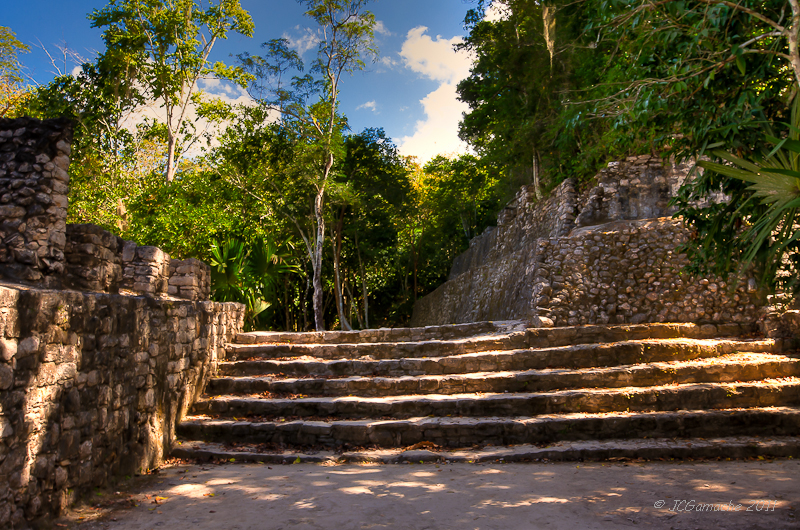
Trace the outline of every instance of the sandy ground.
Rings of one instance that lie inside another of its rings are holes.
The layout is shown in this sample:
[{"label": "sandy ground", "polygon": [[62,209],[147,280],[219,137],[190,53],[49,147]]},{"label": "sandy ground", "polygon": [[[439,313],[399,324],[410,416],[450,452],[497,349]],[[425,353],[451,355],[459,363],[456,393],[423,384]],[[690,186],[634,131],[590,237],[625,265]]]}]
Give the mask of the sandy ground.
[{"label": "sandy ground", "polygon": [[122,491],[98,495],[96,500],[57,522],[56,527],[84,530],[139,530],[176,529],[211,530],[402,529],[461,530],[653,528],[676,529],[800,529],[800,461],[786,460],[742,462],[600,463],[365,465],[240,465],[179,465],[122,486]]}]

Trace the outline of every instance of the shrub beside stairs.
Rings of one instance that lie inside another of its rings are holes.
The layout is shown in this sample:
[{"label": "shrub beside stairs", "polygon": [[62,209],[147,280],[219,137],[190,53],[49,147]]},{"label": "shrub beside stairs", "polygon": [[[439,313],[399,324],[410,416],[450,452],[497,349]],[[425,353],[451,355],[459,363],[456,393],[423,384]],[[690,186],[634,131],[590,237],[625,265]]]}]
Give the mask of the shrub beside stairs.
[{"label": "shrub beside stairs", "polygon": [[800,456],[800,362],[780,339],[759,339],[750,327],[739,325],[656,324],[527,329],[519,321],[355,332],[289,333],[242,333],[228,349],[228,357],[190,413],[178,426],[174,457],[271,462],[373,461],[377,462],[502,461],[777,457]]}]

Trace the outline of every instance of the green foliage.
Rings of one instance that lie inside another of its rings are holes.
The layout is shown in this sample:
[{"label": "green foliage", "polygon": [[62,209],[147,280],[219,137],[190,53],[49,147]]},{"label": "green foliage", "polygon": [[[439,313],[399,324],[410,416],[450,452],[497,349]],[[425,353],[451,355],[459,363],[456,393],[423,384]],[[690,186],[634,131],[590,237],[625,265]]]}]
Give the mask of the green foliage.
[{"label": "green foliage", "polygon": [[593,94],[598,100],[589,107],[589,112],[610,114],[615,127],[625,129],[628,137],[647,127],[656,132],[653,141],[655,148],[669,148],[680,158],[700,154],[706,145],[722,139],[732,148],[750,150],[761,141],[760,122],[786,120],[785,97],[797,80],[780,55],[786,45],[769,24],[752,14],[778,21],[785,16],[786,3],[781,1],[748,0],[734,4],[715,0],[656,3],[641,0],[633,4],[617,0],[596,2],[588,30],[615,40],[620,52],[611,57],[613,68],[605,86]]},{"label": "green foliage", "polygon": [[462,241],[467,242],[492,222],[500,206],[497,191],[499,180],[494,168],[472,155],[463,155],[457,159],[451,160],[439,155],[424,166],[426,194],[425,200],[430,202],[436,211],[437,222],[443,225],[458,227],[463,235]]},{"label": "green foliage", "polygon": [[290,242],[279,243],[269,238],[260,238],[248,246],[242,240],[228,239],[223,242],[215,242],[210,249],[211,280],[214,297],[218,300],[239,302],[246,306],[245,322],[248,329],[254,329],[260,325],[259,318],[272,306],[276,293],[275,288],[281,275],[299,272],[298,266],[291,264],[291,255],[288,251]]},{"label": "green foliage", "polygon": [[[649,152],[665,152],[681,158],[696,155],[722,135],[732,148],[748,150],[759,144],[761,122],[786,120],[784,99],[797,80],[788,55],[787,36],[796,29],[786,20],[786,3],[778,0],[747,0],[735,3],[712,0],[665,2],[617,0],[557,1],[548,3],[556,10],[555,52],[551,66],[543,25],[545,3],[528,0],[511,0],[505,3],[509,16],[495,23],[482,20],[483,2],[466,17],[470,33],[463,46],[476,53],[477,60],[469,78],[459,85],[459,94],[471,107],[461,126],[461,137],[473,144],[481,154],[501,164],[511,176],[525,173],[539,153],[545,182],[554,185],[567,176],[593,178],[597,168],[610,159]],[[768,21],[782,21],[785,32],[778,32]]]},{"label": "green foliage", "polygon": [[[566,176],[592,178],[597,167],[610,159],[652,151],[684,160],[709,155],[727,163],[706,162],[699,164],[711,170],[699,173],[685,184],[675,204],[695,235],[686,248],[691,262],[690,272],[726,275],[750,264],[760,272],[764,286],[796,289],[796,160],[787,102],[797,90],[800,77],[800,51],[796,45],[800,28],[800,5],[779,0],[686,0],[665,3],[648,0],[588,0],[583,2],[512,0],[503,3],[508,15],[495,23],[483,20],[484,1],[466,17],[470,33],[463,46],[477,55],[470,77],[459,84],[459,94],[471,107],[461,126],[461,133],[487,160],[496,161],[505,171],[506,182],[526,173],[525,166],[535,168],[539,156],[545,183],[553,185]],[[545,9],[556,8],[556,46],[548,48]],[[731,202],[708,202],[709,195],[723,191]],[[730,154],[711,150],[711,145],[724,145]],[[765,142],[764,123],[773,124]]]},{"label": "green foliage", "polygon": [[23,68],[19,60],[19,55],[28,52],[29,48],[17,39],[13,31],[7,27],[0,26],[0,118],[13,118],[21,115],[26,101],[30,96],[30,90],[23,85]]},{"label": "green foliage", "polygon": [[407,261],[397,221],[408,213],[411,190],[408,167],[382,129],[366,129],[362,133],[348,137],[345,143],[346,152],[332,198],[333,206],[338,213],[338,222],[334,223],[334,249],[338,248],[335,242],[341,242],[339,256],[345,294],[352,293],[353,299],[349,319],[357,321],[359,327],[368,327],[376,322],[388,324],[395,309],[408,294],[402,287]]},{"label": "green foliage", "polygon": [[24,44],[16,38],[16,34],[8,27],[0,26],[0,80],[3,80],[14,83],[19,83],[23,81],[22,73],[23,75],[22,67],[18,56],[29,51],[29,47]]},{"label": "green foliage", "polygon": [[[210,64],[209,55],[218,39],[226,39],[230,31],[251,37],[253,30],[253,22],[248,12],[241,7],[239,0],[219,0],[208,4],[205,8],[195,0],[113,0],[104,9],[93,11],[89,17],[93,27],[104,28],[103,37],[106,49],[98,61],[101,70],[130,92],[141,90],[143,98],[161,103],[166,113],[166,126],[167,160],[165,170],[166,181],[173,180],[180,156],[194,145],[199,135],[193,122],[187,120],[187,111],[191,103],[198,103],[197,83],[201,76],[211,76],[245,84],[249,78],[240,68],[228,66],[220,62]],[[215,109],[214,116],[219,116],[219,109]]]},{"label": "green foliage", "polygon": [[797,273],[800,262],[800,173],[800,114],[798,108],[800,100],[796,99],[792,114],[792,124],[787,137],[777,138],[771,127],[767,129],[764,140],[775,147],[748,161],[724,151],[714,151],[713,155],[729,163],[726,165],[703,160],[697,164],[709,171],[749,184],[745,191],[746,199],[739,203],[733,218],[739,223],[738,230],[729,235],[725,246],[717,244],[714,231],[710,231],[700,244],[702,248],[719,254],[717,269],[723,273],[737,272],[755,264],[760,274],[761,284],[774,292],[777,287],[797,293],[800,289]]},{"label": "green foliage", "polygon": [[70,222],[91,222],[110,229],[121,229],[124,223],[121,214],[124,202],[148,186],[150,172],[145,160],[158,146],[148,138],[148,132],[144,126],[133,132],[124,125],[125,121],[142,101],[136,91],[129,91],[114,78],[105,73],[101,64],[84,64],[76,76],[68,75],[57,77],[48,85],[37,88],[27,102],[26,114],[41,118],[68,117],[75,124],[71,158]]},{"label": "green foliage", "polygon": [[[585,123],[584,115],[574,106],[582,91],[599,83],[606,67],[603,54],[584,32],[590,2],[555,2],[547,4],[532,0],[514,0],[504,3],[505,18],[495,21],[485,21],[483,14],[484,2],[467,14],[466,23],[469,33],[461,47],[475,54],[476,58],[469,77],[458,84],[459,98],[471,107],[460,125],[460,137],[473,145],[481,156],[503,168],[509,188],[533,181],[540,171],[545,184],[554,185],[569,176],[589,178],[594,175],[597,166],[610,156],[616,156],[631,149],[631,145],[608,141],[609,127],[607,123],[597,123],[591,127],[575,126],[576,122]],[[545,33],[545,9],[550,17],[549,31]]]},{"label": "green foliage", "polygon": [[493,224],[496,214],[506,201],[500,168],[474,156],[466,155],[453,160],[438,157],[412,175],[412,198],[408,215],[397,220],[401,227],[403,241],[410,255],[413,278],[413,296],[406,297],[404,305],[398,313],[409,319],[414,301],[437,288],[447,278],[454,258],[468,248],[470,239],[483,232],[485,228]]},{"label": "green foliage", "polygon": [[[375,16],[364,8],[370,0],[299,0],[307,9],[305,14],[316,22],[321,32],[317,55],[308,74],[300,76],[304,66],[298,55],[290,51],[285,39],[272,40],[261,46],[268,52],[264,58],[243,54],[239,56],[240,66],[254,79],[252,95],[259,97],[258,103],[266,110],[280,113],[283,125],[297,141],[295,159],[298,175],[310,183],[314,190],[313,203],[304,203],[303,213],[291,215],[291,219],[304,243],[313,272],[313,300],[315,327],[318,331],[325,330],[322,269],[326,232],[325,205],[337,161],[342,157],[343,132],[347,127],[345,118],[338,113],[338,101],[342,76],[363,69],[365,65],[364,59],[377,53],[374,43]],[[269,183],[281,198],[285,207],[297,206],[297,202],[286,200],[291,190],[279,185],[275,179],[269,179]],[[335,290],[340,323],[345,328],[349,327],[341,306],[342,295],[340,282],[335,280]],[[297,72],[288,87],[283,84],[283,75],[293,70]],[[334,257],[334,273],[337,275],[339,244]]]},{"label": "green foliage", "polygon": [[177,258],[195,257],[206,260],[211,256],[208,251],[214,241],[226,238],[229,234],[252,233],[254,238],[259,233],[252,230],[257,224],[256,214],[243,216],[238,192],[213,173],[206,171],[183,172],[181,178],[167,184],[156,174],[152,174],[149,185],[128,200],[127,213],[127,224],[121,235],[127,238],[145,244],[158,246]]}]

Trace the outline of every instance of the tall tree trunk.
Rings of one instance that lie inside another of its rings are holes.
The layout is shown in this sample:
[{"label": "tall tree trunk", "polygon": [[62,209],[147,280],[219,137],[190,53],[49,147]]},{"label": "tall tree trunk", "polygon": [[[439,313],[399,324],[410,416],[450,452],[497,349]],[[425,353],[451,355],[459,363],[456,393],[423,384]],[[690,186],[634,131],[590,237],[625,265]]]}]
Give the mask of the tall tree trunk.
[{"label": "tall tree trunk", "polygon": [[290,312],[288,300],[289,300],[288,293],[289,295],[289,284],[288,275],[284,274],[284,299],[285,315],[286,331],[288,332],[292,331],[291,326],[290,316]]},{"label": "tall tree trunk", "polygon": [[356,298],[351,290],[349,282],[345,282],[344,286],[347,292],[350,297],[350,307],[349,311],[351,320],[354,314],[358,321],[360,329],[367,329],[365,325],[364,321],[359,310],[357,306]]},{"label": "tall tree trunk", "polygon": [[789,51],[790,63],[793,69],[797,82],[800,83],[800,45],[798,32],[800,32],[800,2],[797,0],[789,0],[792,11],[791,23],[784,31],[787,37]]},{"label": "tall tree trunk", "polygon": [[177,140],[168,125],[168,150],[167,163],[165,175],[167,182],[171,182],[174,180],[175,170],[175,157]]},{"label": "tall tree trunk", "polygon": [[325,234],[325,228],[323,212],[324,191],[324,187],[320,187],[315,198],[315,216],[317,225],[316,238],[314,244],[312,260],[313,278],[313,303],[315,326],[316,331],[325,331],[324,317],[322,278],[322,267],[323,249]]},{"label": "tall tree trunk", "polygon": [[355,239],[358,259],[361,278],[364,314],[364,329],[369,329],[369,313],[368,294],[365,271],[360,254],[360,248],[358,240],[358,234],[356,230]]},{"label": "tall tree trunk", "polygon": [[411,241],[413,264],[413,297],[415,303],[417,300],[417,276],[418,260],[415,243],[413,236],[412,236]]},{"label": "tall tree trunk", "polygon": [[302,323],[303,326],[301,331],[306,331],[309,329],[308,314],[308,298],[310,287],[309,277],[307,271],[304,260],[303,267],[305,279],[305,287],[303,292],[303,296],[301,297]]},{"label": "tall tree trunk", "polygon": [[543,14],[544,32],[545,40],[550,57],[550,75],[552,78],[553,72],[553,65],[555,52],[556,26],[556,6],[543,6]]},{"label": "tall tree trunk", "polygon": [[337,310],[340,322],[341,329],[347,331],[352,331],[352,328],[344,313],[344,309],[342,288],[342,284],[340,274],[340,259],[342,239],[343,221],[345,211],[342,207],[335,231],[331,234],[334,241],[333,248],[335,291]]},{"label": "tall tree trunk", "polygon": [[534,148],[532,158],[532,172],[534,189],[537,201],[541,201],[542,197],[540,181],[540,167],[538,151],[536,148]]}]

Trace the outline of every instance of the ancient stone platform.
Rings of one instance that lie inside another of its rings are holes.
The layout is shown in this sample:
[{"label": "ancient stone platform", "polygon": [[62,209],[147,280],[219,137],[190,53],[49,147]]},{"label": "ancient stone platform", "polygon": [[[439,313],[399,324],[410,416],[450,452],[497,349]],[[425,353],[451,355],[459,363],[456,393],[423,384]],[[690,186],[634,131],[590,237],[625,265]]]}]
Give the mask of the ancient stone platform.
[{"label": "ancient stone platform", "polygon": [[[657,323],[672,322],[747,323],[759,321],[767,301],[752,277],[726,281],[713,277],[690,277],[684,270],[689,263],[682,247],[692,235],[681,219],[671,217],[676,211],[669,203],[689,174],[690,165],[676,165],[648,155],[611,163],[596,176],[597,185],[580,194],[576,190],[577,182],[567,179],[542,200],[537,200],[533,186],[525,186],[497,217],[497,225],[471,240],[469,249],[455,259],[448,281],[415,303],[411,326],[425,326],[482,321],[522,319],[528,321],[535,317],[547,317],[559,326]],[[716,194],[714,200],[726,200]]]},{"label": "ancient stone platform", "polygon": [[[409,458],[416,460],[477,458],[538,459],[601,459],[619,456],[634,458],[737,457],[751,454],[800,455],[800,445],[791,441],[800,431],[800,359],[787,352],[789,341],[759,338],[748,324],[655,324],[528,329],[520,323],[508,322],[345,333],[291,334],[239,333],[203,396],[177,428],[179,440],[172,453],[177,456],[275,462],[332,460],[397,462]],[[776,437],[770,443],[762,442],[764,436]]]}]

